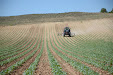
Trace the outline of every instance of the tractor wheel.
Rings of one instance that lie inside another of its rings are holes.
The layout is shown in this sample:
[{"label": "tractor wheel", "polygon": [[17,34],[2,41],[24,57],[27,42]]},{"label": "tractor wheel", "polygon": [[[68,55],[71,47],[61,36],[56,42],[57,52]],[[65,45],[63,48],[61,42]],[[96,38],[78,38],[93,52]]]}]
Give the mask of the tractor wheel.
[{"label": "tractor wheel", "polygon": [[62,36],[65,37],[65,35]]},{"label": "tractor wheel", "polygon": [[69,36],[70,37],[71,37],[70,33]]}]

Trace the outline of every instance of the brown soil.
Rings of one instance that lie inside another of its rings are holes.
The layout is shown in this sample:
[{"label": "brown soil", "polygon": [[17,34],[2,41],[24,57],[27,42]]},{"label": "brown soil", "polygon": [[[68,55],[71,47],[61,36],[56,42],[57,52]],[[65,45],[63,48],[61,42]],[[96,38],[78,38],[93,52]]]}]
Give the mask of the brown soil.
[{"label": "brown soil", "polygon": [[[23,56],[11,62],[0,67],[0,71],[5,69],[18,61],[22,60],[24,58],[33,52],[35,50],[33,50]],[[36,40],[31,47],[29,49],[33,47],[36,43]]]},{"label": "brown soil", "polygon": [[[82,73],[81,73],[70,65],[71,64],[66,63],[60,56],[57,56],[59,55],[55,53],[52,49],[50,42],[49,42],[48,46],[49,44],[49,48],[53,55],[57,60],[59,64],[60,64],[62,68],[67,74],[68,75],[82,75]],[[51,33],[50,39],[52,39],[52,35],[53,36]],[[54,45],[53,42],[54,41],[51,41],[53,45]],[[52,32],[54,32],[53,30]],[[53,28],[52,27],[52,29],[53,29]],[[56,48],[55,47],[55,49],[56,49]]]},{"label": "brown soil", "polygon": [[[25,31],[25,29],[18,30],[17,26],[16,28],[11,28],[11,30],[7,31],[7,32],[10,32],[10,33],[3,33],[6,32],[7,29],[5,28],[4,31],[2,31],[2,33],[7,34],[7,35],[2,35],[5,36],[3,37],[3,40],[7,40],[6,42],[2,43],[4,45],[8,46],[9,45],[9,46],[12,45],[15,42],[19,40],[19,36],[22,35],[23,38],[23,36],[22,33],[19,33],[19,32],[23,32],[23,34],[26,33],[24,32]],[[1,36],[2,34],[0,34]],[[18,31],[17,31],[18,30]],[[7,40],[8,39],[8,40]]]},{"label": "brown soil", "polygon": [[[57,49],[57,47],[55,47],[54,43],[53,45],[56,49],[70,58],[71,58],[83,64],[84,64],[89,67],[96,72],[97,72],[101,75],[112,75],[107,71],[103,70],[92,65],[82,61],[78,59],[68,55],[68,54],[63,53],[62,51]],[[61,47],[59,45],[55,39],[55,37],[53,36],[56,43],[58,47],[62,48],[64,50],[66,49],[64,49]],[[58,39],[57,40],[60,42]],[[68,52],[69,52],[69,51],[68,50]],[[80,55],[79,54],[79,56],[80,56]],[[82,56],[81,55],[81,57],[82,57]]]},{"label": "brown soil", "polygon": [[[44,49],[41,57],[35,72],[35,75],[52,75],[52,74],[49,62],[48,57],[46,43],[46,35],[45,35],[44,40]],[[45,33],[42,34],[45,34],[46,34],[46,26],[45,28]]]},{"label": "brown soil", "polygon": [[[39,53],[41,49],[42,45],[42,43],[40,47],[35,54],[23,64],[21,65],[23,66],[16,67],[18,68],[13,71],[14,72],[9,73],[12,75],[16,75],[14,74],[19,75],[17,74],[21,75],[22,75],[24,71],[28,68],[29,68],[30,64],[34,61],[36,57]],[[37,45],[34,49],[35,51],[38,46],[38,43]]]},{"label": "brown soil", "polygon": [[[112,75],[110,73],[106,71],[96,67],[92,65],[78,59],[71,56],[67,54],[62,52],[62,51],[57,49],[57,47],[56,48],[54,44],[54,47],[59,51],[64,54],[70,58],[71,58],[77,61],[78,62],[79,62],[89,67],[96,72],[97,72],[101,75]],[[58,46],[61,48],[58,44],[57,42],[57,46]],[[64,50],[63,47],[62,49]]]},{"label": "brown soil", "polygon": [[[37,24],[25,25],[8,26],[2,27],[0,25],[0,36],[1,34],[0,41],[3,39],[7,41],[4,41],[2,46],[1,46],[0,46],[2,49],[4,45],[4,47],[11,46],[17,43],[17,41],[21,41],[22,39],[17,38],[21,35],[20,32],[24,34],[20,37],[27,38],[27,41],[28,40],[33,39],[32,41],[32,43],[35,38],[38,39],[38,37],[40,37],[39,42],[40,40],[40,39],[44,40],[44,49],[42,55],[35,71],[35,75],[52,75],[52,70],[49,63],[47,50],[46,43],[46,37],[48,40],[48,42],[49,48],[51,52],[62,68],[63,71],[67,72],[68,75],[79,75],[83,74],[81,73],[76,69],[74,68],[66,62],[59,56],[53,50],[50,44],[50,40],[52,41],[52,45],[56,48],[55,49],[66,55],[70,58],[79,62],[89,67],[96,72],[97,72],[101,75],[112,75],[109,72],[96,67],[93,65],[87,63],[78,59],[68,55],[63,52],[56,47],[52,39],[54,39],[54,40],[58,47],[62,48],[64,50],[58,43],[56,40],[57,39],[61,45],[65,47],[66,46],[61,43],[63,41],[67,43],[67,45],[74,46],[76,46],[77,42],[80,42],[76,39],[78,38],[90,40],[88,39],[100,39],[109,40],[109,38],[113,40],[113,29],[113,22],[112,20],[113,18],[106,18],[102,19],[88,20],[82,21],[78,21],[58,22],[49,22]],[[23,64],[17,68],[12,72],[9,74],[14,75],[18,75],[23,73],[30,65],[33,62],[40,51],[40,49],[34,54],[34,56],[29,59]],[[77,37],[70,37],[72,38],[65,37],[65,39],[61,36],[57,36],[57,33],[62,33],[62,31],[65,26],[67,26],[71,27],[71,32],[75,33]],[[37,47],[39,43],[38,41],[38,43],[34,49],[25,55],[9,63],[2,66],[0,66],[0,71],[6,69],[10,66],[16,63],[16,62],[21,60],[33,52]],[[33,43],[33,44],[29,49],[33,47],[35,44],[37,40]],[[91,38],[87,38],[87,35],[91,35]],[[14,38],[10,41],[8,41],[8,39],[12,39],[10,38]],[[36,37],[37,33],[40,36]],[[41,44],[40,48],[42,47],[42,41]],[[29,37],[30,33],[32,36]],[[59,40],[59,39],[63,39],[64,40]],[[50,38],[49,40],[49,36],[50,34]],[[77,56],[81,56],[81,57],[83,56],[79,55]],[[18,55],[21,54],[20,52]],[[73,41],[76,40],[76,42]],[[36,28],[39,27],[38,29]],[[26,29],[25,31],[23,30]],[[26,46],[27,47],[30,45]],[[71,53],[70,50],[69,52]],[[16,31],[17,29],[17,33]],[[27,35],[28,33],[29,35]],[[54,35],[55,33],[55,37]],[[46,35],[47,33],[47,36]],[[26,36],[29,36],[27,37]],[[72,44],[69,44],[70,43]]]},{"label": "brown soil", "polygon": [[[11,35],[11,34],[15,34],[11,36],[6,36],[7,38],[3,38],[3,39],[12,38],[10,41],[10,42],[7,41],[5,44],[1,44],[4,45],[3,47],[10,47],[10,46],[14,46],[15,44],[18,43],[18,41],[24,40],[23,39],[27,34],[26,34],[25,28],[21,30],[19,30],[17,29],[17,27],[15,28],[15,31],[12,32],[12,33],[9,33]],[[23,32],[21,33],[21,31]],[[20,35],[21,37],[19,37]],[[6,30],[6,29],[5,30]],[[27,30],[27,29],[26,29]],[[18,30],[18,31],[17,31]],[[20,32],[20,33],[19,32]],[[23,37],[23,38],[22,37]]]},{"label": "brown soil", "polygon": [[[25,46],[26,44],[27,46],[25,48],[23,48],[24,49],[28,47],[32,44],[33,41],[31,41],[32,39],[31,37],[28,42],[21,47]],[[18,54],[13,56],[14,57],[17,56],[27,51],[27,50],[24,51],[20,53],[18,53]],[[33,33],[33,30],[31,34],[26,34],[32,36],[36,35]],[[12,57],[9,57],[3,60],[0,60],[0,61],[3,61]],[[15,53],[15,51],[13,51],[12,53]],[[27,36],[24,38],[27,39]],[[29,41],[30,43],[28,44]],[[19,51],[21,51],[20,49]],[[17,50],[16,52],[18,52]],[[9,54],[6,54],[9,55]],[[31,35],[31,34],[33,34]],[[27,41],[27,40],[26,40]],[[31,42],[30,41],[31,41]],[[28,44],[28,45],[27,45]]]}]

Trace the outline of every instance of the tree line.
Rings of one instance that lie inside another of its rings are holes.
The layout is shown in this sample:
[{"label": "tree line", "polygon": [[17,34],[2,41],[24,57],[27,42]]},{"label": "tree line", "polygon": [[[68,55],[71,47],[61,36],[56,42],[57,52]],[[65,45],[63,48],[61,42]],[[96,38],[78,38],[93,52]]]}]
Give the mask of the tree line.
[{"label": "tree line", "polygon": [[106,8],[102,8],[100,12],[102,13],[113,13],[113,7],[112,10],[109,12],[107,11]]}]

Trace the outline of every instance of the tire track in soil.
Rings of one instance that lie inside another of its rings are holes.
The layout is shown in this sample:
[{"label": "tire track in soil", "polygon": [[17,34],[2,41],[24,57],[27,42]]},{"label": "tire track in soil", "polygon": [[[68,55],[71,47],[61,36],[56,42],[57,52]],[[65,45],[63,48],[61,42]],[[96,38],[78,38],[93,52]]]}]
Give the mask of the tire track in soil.
[{"label": "tire track in soil", "polygon": [[[107,71],[103,70],[92,65],[80,60],[69,55],[65,53],[60,50],[58,50],[58,49],[53,43],[53,45],[55,48],[56,49],[63,54],[74,60],[76,60],[76,61],[81,63],[89,67],[93,70],[101,75],[113,75],[111,74]],[[59,47],[64,50],[61,46],[60,47],[58,43],[59,41],[60,42],[57,38],[58,42],[57,42],[54,36],[53,35],[54,39],[54,40],[58,47]],[[65,49],[65,51],[66,51],[66,50]]]},{"label": "tire track in soil", "polygon": [[[52,70],[51,72],[52,68],[51,70],[48,57],[47,51],[46,42],[46,34],[44,37],[44,49],[41,57],[40,58],[38,65],[35,71],[35,74],[33,75],[52,75]],[[45,33],[46,31],[46,26],[45,28]],[[44,32],[43,34],[45,34]]]},{"label": "tire track in soil", "polygon": [[[17,62],[23,59],[27,56],[31,54],[34,50],[33,48],[33,50],[29,52],[23,56],[9,63],[2,66],[0,66],[0,71],[1,71],[7,68]],[[30,49],[36,44],[36,40],[31,47],[28,49]],[[33,39],[31,43],[34,41]]]},{"label": "tire track in soil", "polygon": [[[48,44],[49,48],[52,53],[52,55],[56,58],[58,62],[61,66],[63,70],[68,74],[66,75],[82,75],[82,73],[80,73],[77,69],[73,68],[70,64],[66,63],[60,56],[53,51],[51,46],[50,41]],[[54,46],[53,41],[51,39],[54,39],[51,37],[55,35],[51,35],[50,38],[50,39],[52,43],[53,47]],[[53,31],[52,30],[52,32],[53,32]],[[55,47],[55,49],[56,49],[56,48]]]}]

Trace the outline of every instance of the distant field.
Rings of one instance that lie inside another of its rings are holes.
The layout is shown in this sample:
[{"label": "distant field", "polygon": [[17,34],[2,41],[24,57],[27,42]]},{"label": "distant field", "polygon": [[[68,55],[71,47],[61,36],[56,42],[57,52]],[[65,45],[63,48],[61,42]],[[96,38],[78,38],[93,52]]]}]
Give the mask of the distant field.
[{"label": "distant field", "polygon": [[[64,13],[60,14],[56,14],[30,15],[17,16],[9,17],[1,17],[0,20],[0,71],[0,75],[8,75],[6,74],[13,75],[64,75],[113,75],[113,14],[99,13]],[[71,32],[76,34],[72,37],[65,37],[56,35],[59,33],[62,33],[65,26],[67,26],[71,28]]]},{"label": "distant field", "polygon": [[106,18],[113,17],[113,14],[111,13],[91,13],[77,12],[68,12],[70,13],[65,13],[51,14],[36,14],[26,15],[16,16],[4,17],[0,17],[0,25],[5,25],[3,26],[9,25],[13,26],[14,25],[29,24],[43,23],[48,22],[58,22],[73,21],[88,20],[93,19],[97,19]]}]

